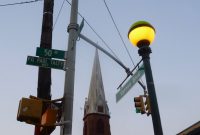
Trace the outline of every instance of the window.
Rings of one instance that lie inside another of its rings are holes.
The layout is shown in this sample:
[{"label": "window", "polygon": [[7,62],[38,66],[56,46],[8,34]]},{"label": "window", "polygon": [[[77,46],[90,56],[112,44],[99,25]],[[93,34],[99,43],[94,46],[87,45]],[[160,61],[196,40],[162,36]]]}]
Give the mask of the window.
[{"label": "window", "polygon": [[98,106],[97,110],[99,110],[97,111],[103,113],[104,111],[103,110],[103,106]]}]

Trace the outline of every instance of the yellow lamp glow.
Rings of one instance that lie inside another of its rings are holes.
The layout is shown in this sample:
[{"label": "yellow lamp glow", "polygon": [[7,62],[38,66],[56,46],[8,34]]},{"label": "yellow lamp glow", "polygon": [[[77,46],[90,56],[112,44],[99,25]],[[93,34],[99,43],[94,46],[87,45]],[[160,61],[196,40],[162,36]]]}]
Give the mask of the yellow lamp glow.
[{"label": "yellow lamp glow", "polygon": [[155,37],[155,30],[153,26],[147,22],[143,21],[139,21],[139,22],[134,23],[131,27],[128,33],[128,37],[131,43],[136,46],[140,46],[141,41],[142,42],[148,45],[150,45],[153,41]]}]

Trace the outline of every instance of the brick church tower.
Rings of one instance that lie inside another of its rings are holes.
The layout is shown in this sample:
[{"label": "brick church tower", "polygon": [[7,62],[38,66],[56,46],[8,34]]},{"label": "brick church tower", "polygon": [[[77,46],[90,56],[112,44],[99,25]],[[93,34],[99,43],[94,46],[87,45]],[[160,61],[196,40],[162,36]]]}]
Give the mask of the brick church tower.
[{"label": "brick church tower", "polygon": [[111,135],[110,129],[109,118],[110,120],[109,110],[105,97],[104,89],[101,72],[100,64],[99,60],[98,51],[96,50],[93,67],[92,75],[91,79],[89,92],[88,97],[85,102],[84,111],[84,116],[83,120],[84,122],[83,135]]}]

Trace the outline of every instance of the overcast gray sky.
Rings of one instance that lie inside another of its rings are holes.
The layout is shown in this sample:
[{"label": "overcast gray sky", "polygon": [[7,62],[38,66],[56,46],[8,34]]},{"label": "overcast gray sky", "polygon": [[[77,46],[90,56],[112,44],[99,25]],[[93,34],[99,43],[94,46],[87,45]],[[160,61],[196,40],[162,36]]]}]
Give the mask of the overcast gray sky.
[{"label": "overcast gray sky", "polygon": [[[127,33],[130,26],[135,22],[141,20],[145,20],[151,23],[156,29],[156,38],[152,45],[151,63],[163,129],[164,135],[174,135],[191,125],[200,120],[200,108],[198,107],[200,91],[199,89],[200,71],[200,55],[199,51],[200,47],[199,43],[200,33],[200,16],[199,12],[200,0],[174,0],[162,1],[156,0],[152,1],[146,0],[117,0],[106,0],[107,3],[131,55],[135,64],[140,60],[136,47],[133,47],[127,38]],[[1,133],[5,135],[18,134],[22,135],[33,134],[34,127],[17,121],[16,118],[19,100],[30,95],[36,95],[38,68],[34,66],[29,66],[25,64],[28,55],[35,56],[36,49],[39,45],[40,41],[42,18],[43,1],[36,3],[4,7],[0,7],[0,59],[1,63],[0,70],[1,112],[0,119],[2,120],[0,125]],[[143,94],[142,88],[137,83],[118,104],[114,101],[118,86],[126,76],[125,72],[122,68],[103,53],[99,52],[105,91],[106,96],[111,115],[110,121],[111,131],[112,135],[131,135],[135,134],[144,135],[153,135],[153,129],[151,117],[144,115],[136,114],[133,99],[136,96]],[[134,67],[130,60],[116,31],[110,17],[102,0],[79,0],[79,11],[96,31],[109,45],[125,65],[132,69]],[[92,67],[95,49],[82,40],[77,42],[75,89],[74,102],[73,135],[81,135],[83,127],[83,110],[85,98],[88,94]],[[53,48],[62,50],[66,50],[68,37],[67,28],[69,21],[70,7],[66,1],[53,33]],[[52,69],[52,97],[53,99],[62,97],[64,88],[64,71]],[[102,42],[86,24],[81,32],[106,49]],[[63,0],[55,0],[54,11],[54,21],[59,11]],[[0,4],[20,2],[23,0],[1,0]],[[59,135],[59,127],[52,134],[52,135]],[[77,22],[81,22],[81,16]],[[146,82],[144,76],[142,81]]]}]

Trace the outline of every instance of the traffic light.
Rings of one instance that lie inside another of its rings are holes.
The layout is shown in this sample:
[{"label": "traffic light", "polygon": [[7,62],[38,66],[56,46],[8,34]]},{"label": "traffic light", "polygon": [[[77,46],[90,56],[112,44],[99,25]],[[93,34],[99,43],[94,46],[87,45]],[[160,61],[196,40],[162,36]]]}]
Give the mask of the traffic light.
[{"label": "traffic light", "polygon": [[136,109],[136,113],[139,113],[144,114],[145,112],[145,107],[143,99],[143,96],[138,96],[140,97],[135,97],[134,100]]},{"label": "traffic light", "polygon": [[35,124],[39,124],[41,119],[42,113],[43,104],[41,100],[34,99],[22,98],[20,101],[18,110],[17,119],[19,121],[24,122],[35,125]]},{"label": "traffic light", "polygon": [[148,117],[151,113],[151,109],[149,97],[147,94],[146,98],[145,105],[147,115]]}]

